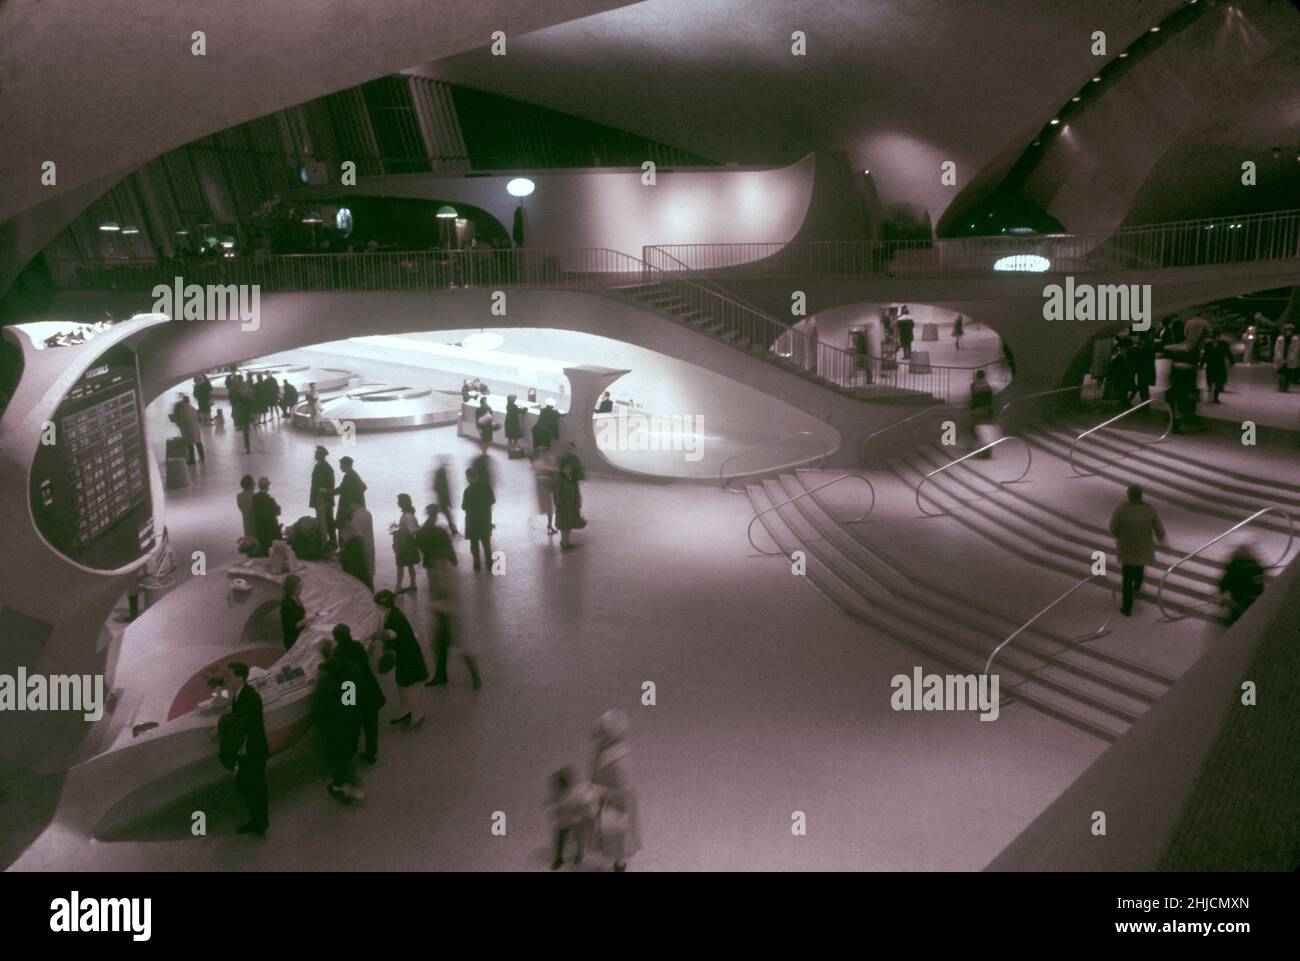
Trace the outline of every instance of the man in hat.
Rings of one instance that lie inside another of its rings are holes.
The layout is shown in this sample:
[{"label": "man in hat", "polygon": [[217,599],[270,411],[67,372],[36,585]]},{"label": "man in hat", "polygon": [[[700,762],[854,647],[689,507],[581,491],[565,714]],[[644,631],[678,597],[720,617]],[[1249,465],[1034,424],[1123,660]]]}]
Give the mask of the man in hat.
[{"label": "man in hat", "polygon": [[349,456],[345,456],[339,461],[343,474],[343,480],[334,492],[338,495],[337,514],[337,522],[341,524],[346,523],[356,508],[365,506],[365,493],[367,486],[353,468],[353,459]]},{"label": "man in hat", "polygon": [[309,503],[315,514],[321,543],[337,544],[337,537],[334,516],[336,475],[327,460],[330,452],[322,446],[316,446],[315,451],[315,464],[312,471]]},{"label": "man in hat", "polygon": [[280,519],[281,507],[269,493],[270,480],[263,475],[258,481],[258,491],[252,499],[252,507],[255,533],[259,544],[261,557],[268,555],[274,542],[282,538]]},{"label": "man in hat", "polygon": [[537,421],[532,430],[534,450],[545,448],[550,448],[559,437],[560,433],[559,415],[553,400],[547,400],[544,407],[539,413]]}]

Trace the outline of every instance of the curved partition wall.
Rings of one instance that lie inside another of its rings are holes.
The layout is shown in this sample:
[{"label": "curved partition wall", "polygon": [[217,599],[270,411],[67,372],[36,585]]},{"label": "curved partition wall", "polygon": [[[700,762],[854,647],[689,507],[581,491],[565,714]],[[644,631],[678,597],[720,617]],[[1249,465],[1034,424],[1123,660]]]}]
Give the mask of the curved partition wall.
[{"label": "curved partition wall", "polygon": [[[116,698],[114,675],[116,651],[103,626],[136,569],[146,562],[162,530],[161,481],[149,450],[135,348],[141,334],[168,321],[163,315],[144,315],[101,329],[83,328],[61,346],[47,346],[48,325],[5,328],[3,335],[22,352],[23,371],[0,423],[0,526],[5,532],[6,549],[0,556],[0,674],[13,678],[56,675],[102,676],[107,701],[97,727],[107,727]],[[0,763],[58,768],[81,749],[92,729],[79,710],[14,710],[0,712]]]}]

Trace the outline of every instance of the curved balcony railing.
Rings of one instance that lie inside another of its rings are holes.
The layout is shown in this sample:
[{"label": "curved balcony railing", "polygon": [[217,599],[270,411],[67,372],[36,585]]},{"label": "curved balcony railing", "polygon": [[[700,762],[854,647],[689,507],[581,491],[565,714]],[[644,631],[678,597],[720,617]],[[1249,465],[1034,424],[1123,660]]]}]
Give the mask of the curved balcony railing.
[{"label": "curved balcony railing", "polygon": [[860,465],[865,469],[883,469],[869,467],[866,463],[866,450],[868,445],[873,439],[933,412],[937,410],[949,410],[945,404],[934,404],[908,417],[872,432],[864,439],[860,448]]},{"label": "curved balcony railing", "polygon": [[1078,590],[1097,578],[1102,578],[1104,584],[1109,590],[1111,597],[1111,605],[1104,622],[1098,629],[1090,633],[1071,639],[1073,643],[1097,639],[1107,634],[1115,612],[1118,607],[1118,597],[1114,584],[1101,574],[1090,574],[1082,579],[1035,614],[997,646],[990,654],[984,667],[983,674],[989,675],[992,664],[997,655],[1040,618]]},{"label": "curved balcony railing", "polygon": [[[1075,457],[1078,444],[1086,437],[1139,410],[1146,408],[1153,402],[1149,399],[1140,402],[1127,410],[1079,434],[1071,443],[1068,454],[1068,462],[1075,475],[1081,477],[1090,476],[1096,472],[1088,473],[1080,471],[1075,462]],[[1174,411],[1172,405],[1168,409],[1169,422],[1164,432],[1157,438],[1141,443],[1138,449],[1162,442],[1169,437],[1174,425]]]},{"label": "curved balcony railing", "polygon": [[926,474],[917,485],[915,492],[915,499],[917,507],[925,516],[934,517],[943,516],[947,511],[940,513],[933,513],[926,510],[921,500],[921,491],[925,484],[933,477],[968,459],[1008,441],[1016,440],[1024,446],[1027,456],[1026,469],[1014,479],[994,482],[1000,486],[1021,481],[1030,471],[1032,467],[1032,449],[1028,443],[1018,436],[1011,435],[1001,437],[942,466]]},{"label": "curved balcony railing", "polygon": [[1170,565],[1163,574],[1156,595],[1156,604],[1163,617],[1170,621],[1188,617],[1186,613],[1178,614],[1170,613],[1165,607],[1163,601],[1164,590],[1170,576],[1178,567],[1241,528],[1250,524],[1262,515],[1270,513],[1279,514],[1287,520],[1288,536],[1286,544],[1276,561],[1269,565],[1264,565],[1265,569],[1281,566],[1289,554],[1295,538],[1295,530],[1294,521],[1290,513],[1280,508],[1266,507],[1257,511]]},{"label": "curved balcony railing", "polygon": [[719,469],[719,477],[723,490],[734,493],[743,493],[730,487],[730,481],[735,478],[765,474],[780,469],[788,469],[798,466],[805,466],[815,458],[811,457],[781,467],[764,468],[726,476],[725,469],[730,463],[742,457],[773,448],[799,437],[811,437],[818,441],[822,448],[820,454],[816,455],[817,463],[816,469],[820,469],[829,451],[823,439],[810,431],[800,431],[731,456],[724,461]]},{"label": "curved balcony railing", "polygon": [[[1060,273],[1153,269],[1267,261],[1300,258],[1300,208],[1269,213],[1171,222],[1073,234],[998,235],[974,237],[873,242],[869,241],[784,242],[725,244],[659,245],[643,247],[644,261],[668,269],[668,257],[689,271],[734,278],[771,278],[801,276],[901,277],[926,276],[988,276],[1004,258],[1039,258],[1031,266]],[[1024,260],[1018,266],[1024,270],[1032,264]]]},{"label": "curved balcony railing", "polygon": [[775,556],[784,554],[782,550],[767,551],[755,544],[752,537],[754,525],[761,517],[801,498],[817,492],[849,478],[855,478],[865,483],[871,493],[871,501],[866,511],[853,519],[837,521],[842,524],[858,523],[864,520],[871,514],[876,502],[874,487],[864,475],[850,473],[841,475],[815,487],[802,492],[770,506],[755,514],[747,527],[747,538],[752,548],[757,552],[766,556]]}]

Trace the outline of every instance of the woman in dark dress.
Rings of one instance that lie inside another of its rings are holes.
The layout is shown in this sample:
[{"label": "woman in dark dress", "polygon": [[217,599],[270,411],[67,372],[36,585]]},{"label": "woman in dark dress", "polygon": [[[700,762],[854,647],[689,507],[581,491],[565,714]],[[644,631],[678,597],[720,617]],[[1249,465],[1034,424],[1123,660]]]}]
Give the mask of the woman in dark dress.
[{"label": "woman in dark dress", "polygon": [[306,624],[306,611],[300,600],[301,580],[297,575],[289,575],[284,582],[280,612],[283,642],[286,650],[292,648]]},{"label": "woman in dark dress", "polygon": [[576,473],[574,460],[562,460],[554,482],[555,523],[561,534],[561,549],[571,549],[570,536],[573,529],[583,525],[581,519],[581,510],[582,502],[579,483]]},{"label": "woman in dark dress", "polygon": [[355,667],[345,659],[331,654],[322,661],[312,703],[313,722],[332,777],[326,788],[330,795],[344,801],[364,801],[364,792],[357,786],[354,761],[357,754],[362,727],[360,711],[350,705],[345,693],[348,689],[358,690],[362,680]]},{"label": "woman in dark dress", "polygon": [[492,411],[485,396],[481,396],[476,415],[476,424],[479,431],[481,451],[486,452],[491,445],[496,427]]},{"label": "woman in dark dress", "polygon": [[505,434],[507,441],[507,447],[510,452],[518,449],[519,442],[522,437],[522,424],[521,411],[516,402],[518,395],[510,394],[507,399],[505,419]]},{"label": "woman in dark dress", "polygon": [[386,655],[391,653],[394,659],[395,678],[403,713],[389,723],[415,728],[425,719],[419,701],[419,685],[429,677],[428,670],[412,626],[402,610],[396,606],[396,597],[392,591],[380,591],[373,598],[384,617],[381,633]]}]

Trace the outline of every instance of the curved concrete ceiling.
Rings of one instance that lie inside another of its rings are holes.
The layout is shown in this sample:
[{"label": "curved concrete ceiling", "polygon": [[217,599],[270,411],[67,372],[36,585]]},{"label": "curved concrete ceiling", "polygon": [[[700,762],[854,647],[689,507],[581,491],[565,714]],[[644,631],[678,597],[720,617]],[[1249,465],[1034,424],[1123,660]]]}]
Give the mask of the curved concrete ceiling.
[{"label": "curved concrete ceiling", "polygon": [[[491,44],[494,30],[507,33],[507,57],[488,57],[497,62],[514,57],[523,33],[621,6],[633,0],[552,0],[524,5],[514,0],[296,0],[224,0],[220,4],[195,0],[10,0],[0,5],[0,124],[4,147],[0,152],[0,222],[65,190],[115,175],[123,175],[163,152],[238,123],[440,57]],[[57,163],[57,184],[43,185],[41,164],[48,160]],[[192,54],[194,31],[205,34],[206,56]]]},{"label": "curved concrete ceiling", "polygon": [[[474,51],[425,66],[422,73],[566,111],[722,160],[750,164],[787,164],[817,149],[845,149],[856,167],[870,169],[884,203],[921,206],[935,219],[982,168],[1005,154],[1009,143],[1024,144],[1095,71],[1099,59],[1090,52],[1093,31],[1105,31],[1110,51],[1120,50],[1181,4],[1183,0],[1076,0],[1066,4],[1019,0],[948,0],[921,4],[907,0],[709,0],[647,0],[643,3],[539,31],[521,39],[507,59]],[[956,186],[940,183],[940,165],[948,159],[956,163]],[[807,56],[791,55],[793,31],[807,34]]]}]

